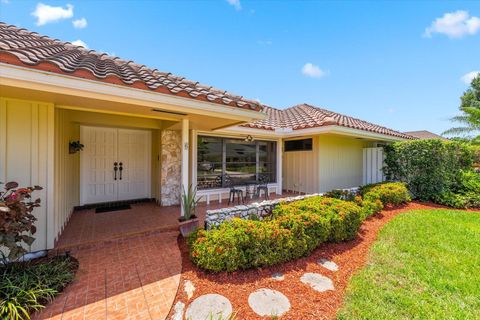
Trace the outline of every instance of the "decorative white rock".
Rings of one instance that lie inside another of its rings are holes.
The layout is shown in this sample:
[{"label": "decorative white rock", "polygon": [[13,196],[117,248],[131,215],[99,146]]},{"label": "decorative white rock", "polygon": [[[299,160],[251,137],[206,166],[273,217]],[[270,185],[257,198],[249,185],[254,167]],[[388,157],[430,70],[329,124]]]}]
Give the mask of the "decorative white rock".
[{"label": "decorative white rock", "polygon": [[222,317],[223,318],[228,318],[232,313],[232,306],[229,300],[225,297],[221,295],[217,294],[207,294],[199,297],[194,300],[189,306],[185,314],[185,318],[191,320],[207,320],[212,318],[215,319]]},{"label": "decorative white rock", "polygon": [[337,264],[334,262],[330,260],[323,258],[322,258],[318,260],[318,264],[319,264],[325,268],[329,270],[334,272],[338,271],[339,268]]},{"label": "decorative white rock", "polygon": [[185,305],[183,302],[179,301],[175,304],[174,309],[174,313],[170,319],[173,320],[183,320],[183,314],[185,306]]},{"label": "decorative white rock", "polygon": [[248,300],[248,304],[257,315],[262,316],[280,316],[289,311],[291,306],[289,301],[287,297],[278,291],[273,290],[265,288],[262,288],[250,294]]},{"label": "decorative white rock", "polygon": [[308,285],[318,292],[322,292],[330,290],[334,290],[334,286],[332,280],[327,277],[324,276],[316,273],[306,273],[301,277],[300,281]]},{"label": "decorative white rock", "polygon": [[193,283],[189,280],[185,280],[184,283],[184,290],[187,295],[188,299],[191,299],[195,290],[195,287]]},{"label": "decorative white rock", "polygon": [[278,281],[282,281],[284,280],[284,276],[283,273],[279,272],[274,272],[272,275],[272,277],[273,279]]}]

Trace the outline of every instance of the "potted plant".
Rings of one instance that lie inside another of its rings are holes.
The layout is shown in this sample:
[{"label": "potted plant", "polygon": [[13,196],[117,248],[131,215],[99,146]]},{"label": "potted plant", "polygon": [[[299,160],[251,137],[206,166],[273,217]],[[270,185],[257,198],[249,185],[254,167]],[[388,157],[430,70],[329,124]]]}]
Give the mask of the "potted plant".
[{"label": "potted plant", "polygon": [[201,198],[197,198],[196,191],[196,187],[192,187],[190,184],[187,191],[183,187],[182,192],[181,201],[183,209],[184,215],[179,218],[179,225],[180,231],[183,237],[186,237],[194,231],[199,227],[199,220],[195,214],[196,207]]},{"label": "potted plant", "polygon": [[78,152],[83,150],[84,146],[84,145],[79,142],[81,141],[70,141],[69,144],[69,152],[70,154],[74,154]]}]

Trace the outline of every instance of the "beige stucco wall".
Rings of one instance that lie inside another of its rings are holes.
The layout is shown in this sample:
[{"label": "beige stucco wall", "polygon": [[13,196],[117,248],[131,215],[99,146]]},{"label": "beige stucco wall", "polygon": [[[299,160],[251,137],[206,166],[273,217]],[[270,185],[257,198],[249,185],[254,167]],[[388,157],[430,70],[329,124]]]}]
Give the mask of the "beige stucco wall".
[{"label": "beige stucco wall", "polygon": [[34,251],[44,249],[53,245],[53,232],[54,224],[52,219],[54,207],[53,192],[54,188],[53,175],[54,135],[54,105],[42,102],[0,98],[0,182],[16,181],[22,186],[28,186],[39,185],[43,187],[43,191],[35,192],[33,196],[41,198],[41,207],[34,210],[34,214],[38,220],[36,221],[37,231],[34,236],[36,239],[30,249]]}]

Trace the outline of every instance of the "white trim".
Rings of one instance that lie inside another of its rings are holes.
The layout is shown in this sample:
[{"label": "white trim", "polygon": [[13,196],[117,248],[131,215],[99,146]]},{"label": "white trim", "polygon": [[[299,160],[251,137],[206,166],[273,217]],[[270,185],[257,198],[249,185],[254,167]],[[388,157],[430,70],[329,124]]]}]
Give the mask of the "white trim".
[{"label": "white trim", "polygon": [[[228,196],[230,189],[228,188],[217,188],[213,189],[209,189],[199,190],[197,192],[197,199],[201,198],[201,201],[205,201],[208,206],[212,200],[211,197],[212,195],[216,196],[215,200],[218,200],[220,204],[224,198],[225,199],[229,197]],[[278,183],[269,183],[268,186],[269,194],[271,194],[273,189],[277,192],[279,186]],[[243,186],[238,187],[237,185],[237,188],[245,191],[246,187],[241,187]],[[222,196],[226,193],[227,197]]]},{"label": "white trim", "polygon": [[282,194],[283,182],[283,141],[280,137],[277,141],[276,150],[276,170],[277,192],[276,190],[277,195],[281,195]]},{"label": "white trim", "polygon": [[[190,150],[189,141],[189,119],[182,119],[181,143],[181,182],[182,194],[188,190],[189,186],[189,148]],[[181,216],[184,216],[183,202],[181,200]]]},{"label": "white trim", "polygon": [[191,155],[191,181],[192,185],[196,186],[197,180],[197,152],[197,140],[198,135],[197,130],[192,130],[192,134],[191,136],[192,138],[190,143]]},{"label": "white trim", "polygon": [[[130,100],[132,104],[147,105],[149,108],[154,107],[160,107],[158,104],[173,106],[175,111],[179,112],[192,113],[204,115],[209,114],[213,116],[230,118],[245,121],[250,121],[254,119],[264,119],[267,115],[257,111],[213,103],[177,96],[119,85],[104,83],[99,81],[68,76],[35,69],[2,63],[0,63],[0,73],[3,85],[9,85],[34,89],[38,90],[39,86],[44,91],[66,94],[88,98],[101,99],[115,101],[112,97],[121,98]],[[169,107],[165,105],[165,110]]]},{"label": "white trim", "polygon": [[272,130],[267,130],[235,126],[215,132],[230,134],[244,135],[248,134],[262,136],[268,136],[272,138],[284,138],[308,136],[320,134],[337,134],[346,135],[354,137],[383,140],[384,141],[402,141],[407,140],[403,138],[356,129],[335,125],[330,125],[328,126],[320,127],[296,130],[292,132],[276,132]]},{"label": "white trim", "polygon": [[[197,130],[197,135],[216,137],[240,139],[245,138],[248,133],[248,132],[241,133],[229,131],[219,131],[221,130],[207,131]],[[250,134],[255,139],[253,140],[273,141],[277,141],[279,137],[277,137],[266,135],[257,134],[256,132],[250,132]],[[261,132],[265,133],[262,129]]]}]

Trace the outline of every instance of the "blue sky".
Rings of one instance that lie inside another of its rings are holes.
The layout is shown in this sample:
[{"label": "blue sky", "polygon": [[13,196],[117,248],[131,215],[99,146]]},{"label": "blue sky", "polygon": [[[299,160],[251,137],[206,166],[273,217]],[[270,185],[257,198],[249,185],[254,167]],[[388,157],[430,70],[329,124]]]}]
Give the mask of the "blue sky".
[{"label": "blue sky", "polygon": [[109,53],[233,92],[279,108],[283,108],[302,103],[309,103],[403,131],[425,129],[439,133],[452,126],[448,119],[457,113],[460,96],[467,87],[461,76],[480,69],[480,2],[462,2],[458,1],[386,2],[247,1],[240,0],[196,1],[38,1],[1,0],[0,17],[2,21],[66,41],[82,40],[89,48]]}]

